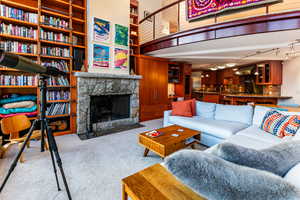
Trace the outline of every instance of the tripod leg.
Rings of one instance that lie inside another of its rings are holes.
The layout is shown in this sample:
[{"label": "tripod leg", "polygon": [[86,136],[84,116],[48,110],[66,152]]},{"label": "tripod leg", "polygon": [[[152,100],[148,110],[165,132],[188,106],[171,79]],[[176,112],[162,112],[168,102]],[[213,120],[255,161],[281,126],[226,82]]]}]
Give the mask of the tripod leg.
[{"label": "tripod leg", "polygon": [[[51,157],[53,168],[56,180],[58,191],[61,191],[61,188],[60,187],[58,178],[57,173],[56,165],[54,160],[53,149],[51,145],[49,139],[49,135],[51,134],[52,136],[52,132],[51,128],[46,125],[47,123],[47,122],[44,121],[43,123],[44,124],[46,128],[47,138],[49,145],[50,143],[49,148],[49,150]],[[45,125],[44,123],[46,123]]]},{"label": "tripod leg", "polygon": [[65,188],[67,192],[68,198],[69,200],[73,200],[72,199],[68,185],[63,168],[62,163],[58,150],[56,142],[54,136],[53,137],[51,128],[47,128],[49,127],[46,121],[46,126],[48,131],[47,132],[48,139],[49,143],[49,148],[50,146],[51,151],[53,151],[56,159],[56,161],[61,173]]},{"label": "tripod leg", "polygon": [[0,192],[1,193],[7,182],[11,174],[17,165],[18,161],[20,158],[26,146],[26,145],[30,139],[33,132],[36,127],[37,123],[37,122],[41,121],[38,119],[34,121],[24,142],[19,151],[16,157],[11,165],[7,174],[2,184],[1,183]]}]

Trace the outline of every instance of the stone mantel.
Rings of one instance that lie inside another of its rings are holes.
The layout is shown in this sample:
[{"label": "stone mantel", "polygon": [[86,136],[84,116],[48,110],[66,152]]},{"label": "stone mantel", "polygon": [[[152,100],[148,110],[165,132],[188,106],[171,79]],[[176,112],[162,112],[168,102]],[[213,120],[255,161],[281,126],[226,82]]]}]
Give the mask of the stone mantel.
[{"label": "stone mantel", "polygon": [[75,71],[74,76],[78,77],[87,78],[97,78],[114,79],[133,79],[138,80],[142,79],[142,76],[136,75],[117,74],[98,73],[82,72],[76,72]]}]

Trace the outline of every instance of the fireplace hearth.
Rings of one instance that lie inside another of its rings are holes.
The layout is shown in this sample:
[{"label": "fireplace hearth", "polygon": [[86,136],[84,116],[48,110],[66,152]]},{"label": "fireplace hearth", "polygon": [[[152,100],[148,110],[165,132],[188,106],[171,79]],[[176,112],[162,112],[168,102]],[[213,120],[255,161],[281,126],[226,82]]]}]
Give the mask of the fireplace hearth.
[{"label": "fireplace hearth", "polygon": [[74,75],[77,76],[77,90],[78,94],[77,109],[77,134],[85,134],[90,127],[94,133],[100,134],[109,132],[110,129],[118,129],[119,127],[130,126],[138,123],[139,119],[139,81],[141,76],[122,75],[81,72],[78,72]]}]

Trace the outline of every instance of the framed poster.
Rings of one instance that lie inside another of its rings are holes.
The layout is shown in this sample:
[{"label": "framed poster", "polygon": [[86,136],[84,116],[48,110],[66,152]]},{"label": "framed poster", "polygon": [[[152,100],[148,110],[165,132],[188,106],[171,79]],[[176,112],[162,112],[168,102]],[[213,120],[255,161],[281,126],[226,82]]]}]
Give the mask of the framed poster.
[{"label": "framed poster", "polygon": [[93,67],[97,68],[102,67],[108,68],[109,67],[110,51],[110,47],[102,45],[94,44],[93,64]]},{"label": "framed poster", "polygon": [[115,48],[114,53],[115,60],[114,63],[115,61],[114,67],[117,69],[127,69],[128,67],[129,61],[128,56],[129,54],[128,50],[125,49]]},{"label": "framed poster", "polygon": [[110,42],[110,22],[100,19],[95,17],[94,20],[94,41],[99,42]]},{"label": "framed poster", "polygon": [[118,45],[126,46],[127,48],[128,44],[128,27],[123,26],[116,24],[115,27],[115,44]]}]

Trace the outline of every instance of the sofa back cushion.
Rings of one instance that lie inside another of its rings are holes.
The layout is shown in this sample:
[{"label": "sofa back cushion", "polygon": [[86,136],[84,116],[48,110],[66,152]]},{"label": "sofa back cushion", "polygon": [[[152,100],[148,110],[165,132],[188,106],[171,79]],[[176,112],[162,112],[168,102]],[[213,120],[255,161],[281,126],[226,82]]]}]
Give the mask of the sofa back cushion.
[{"label": "sofa back cushion", "polygon": [[210,119],[214,119],[215,114],[216,104],[214,103],[209,103],[200,101],[196,101],[196,115],[201,117]]},{"label": "sofa back cushion", "polygon": [[253,112],[253,107],[251,106],[245,106],[229,105],[225,105],[217,104],[216,106],[215,119],[218,120],[222,120],[238,122],[250,125],[252,124]]}]

